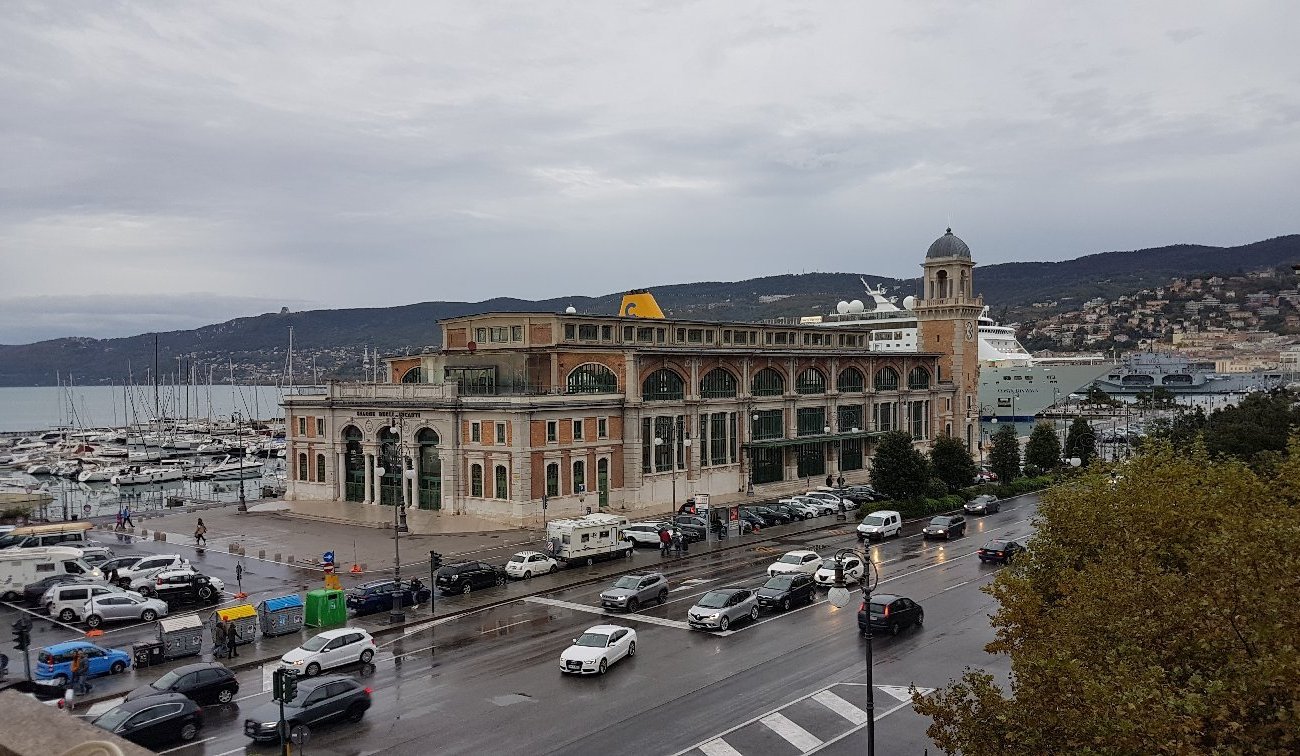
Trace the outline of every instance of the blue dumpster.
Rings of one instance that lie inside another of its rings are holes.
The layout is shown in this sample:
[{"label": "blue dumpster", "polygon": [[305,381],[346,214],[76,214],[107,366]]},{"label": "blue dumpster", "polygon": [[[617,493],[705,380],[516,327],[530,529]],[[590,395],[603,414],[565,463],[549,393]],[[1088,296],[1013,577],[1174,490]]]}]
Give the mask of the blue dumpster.
[{"label": "blue dumpster", "polygon": [[297,632],[302,629],[304,621],[304,603],[300,596],[294,594],[281,597],[269,598],[259,603],[257,609],[263,636],[275,636]]}]

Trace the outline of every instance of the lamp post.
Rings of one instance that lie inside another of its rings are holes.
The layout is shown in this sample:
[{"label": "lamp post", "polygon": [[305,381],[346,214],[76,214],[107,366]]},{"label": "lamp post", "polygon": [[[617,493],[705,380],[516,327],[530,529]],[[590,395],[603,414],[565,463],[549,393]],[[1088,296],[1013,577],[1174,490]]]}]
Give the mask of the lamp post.
[{"label": "lamp post", "polygon": [[750,461],[748,473],[748,479],[746,491],[746,496],[751,498],[754,494],[754,481],[755,449],[753,446],[755,432],[755,427],[759,419],[760,415],[756,412],[752,414],[752,420],[750,438],[751,442],[750,451]]},{"label": "lamp post", "polygon": [[[389,617],[390,624],[397,624],[405,621],[402,603],[402,593],[400,589],[400,533],[406,530],[404,519],[408,480],[412,477],[408,473],[406,461],[402,453],[400,419],[399,424],[390,427],[389,432],[397,437],[397,441],[390,455],[390,464],[394,463],[400,466],[399,480],[401,487],[399,497],[393,502],[394,512],[393,530],[394,550],[394,581],[398,589],[393,592],[393,602]],[[376,467],[374,474],[380,482],[381,498],[382,502],[382,479],[387,471],[384,467]]]},{"label": "lamp post", "polygon": [[235,412],[233,416],[236,423],[236,444],[240,447],[238,456],[239,462],[239,500],[238,511],[243,512],[248,511],[246,503],[243,468],[243,461],[246,449],[242,441],[242,421],[241,413]]},{"label": "lamp post", "polygon": [[[678,459],[675,442],[675,421],[669,424],[667,438],[655,437],[653,443],[655,447],[669,446],[669,451],[671,475],[672,499],[670,517],[677,515],[676,496],[676,475],[681,460]],[[691,440],[688,435],[683,441],[684,450],[683,454],[688,458],[691,445]],[[659,456],[657,450],[655,456]]]},{"label": "lamp post", "polygon": [[867,702],[866,710],[867,720],[867,756],[874,756],[875,750],[873,665],[872,648],[872,636],[870,616],[870,601],[872,592],[879,582],[879,573],[878,569],[867,553],[861,553],[853,549],[840,549],[835,555],[836,567],[833,587],[828,591],[828,601],[839,610],[849,605],[850,591],[846,584],[843,568],[844,560],[849,556],[856,556],[862,561],[864,568],[860,581],[863,592],[863,606],[867,613],[867,619],[865,637],[865,651]]}]

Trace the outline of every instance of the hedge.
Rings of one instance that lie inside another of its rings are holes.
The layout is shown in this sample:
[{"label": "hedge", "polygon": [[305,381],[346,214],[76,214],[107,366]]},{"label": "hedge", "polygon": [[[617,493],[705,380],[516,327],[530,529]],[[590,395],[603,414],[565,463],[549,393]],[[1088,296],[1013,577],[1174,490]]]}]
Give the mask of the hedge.
[{"label": "hedge", "polygon": [[925,498],[907,501],[894,502],[893,506],[900,512],[905,519],[915,519],[961,509],[965,502],[981,495],[990,494],[1000,499],[1045,489],[1057,481],[1053,476],[1040,476],[1031,478],[1018,478],[1006,484],[988,483],[966,488],[956,494],[952,494],[939,498]]}]

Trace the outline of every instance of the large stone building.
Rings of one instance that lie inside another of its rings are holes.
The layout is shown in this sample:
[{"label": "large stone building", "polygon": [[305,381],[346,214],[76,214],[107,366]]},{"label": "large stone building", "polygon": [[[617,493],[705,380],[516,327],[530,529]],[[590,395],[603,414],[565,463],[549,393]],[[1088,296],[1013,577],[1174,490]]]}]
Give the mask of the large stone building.
[{"label": "large stone building", "polygon": [[966,245],[948,231],[926,253],[924,292],[916,304],[918,352],[870,352],[871,324],[826,326],[692,321],[578,313],[486,313],[441,321],[442,349],[435,353],[387,360],[388,383],[330,384],[320,393],[286,396],[290,477],[288,497],[298,509],[362,520],[392,520],[386,504],[407,501],[412,529],[418,532],[438,513],[467,513],[513,525],[542,521],[544,500],[552,517],[604,508],[634,516],[667,510],[690,495],[704,492],[724,501],[791,492],[836,477],[865,482],[875,439],[890,430],[906,430],[923,447],[942,432],[976,443],[977,319],[983,302],[972,294],[973,261]]}]

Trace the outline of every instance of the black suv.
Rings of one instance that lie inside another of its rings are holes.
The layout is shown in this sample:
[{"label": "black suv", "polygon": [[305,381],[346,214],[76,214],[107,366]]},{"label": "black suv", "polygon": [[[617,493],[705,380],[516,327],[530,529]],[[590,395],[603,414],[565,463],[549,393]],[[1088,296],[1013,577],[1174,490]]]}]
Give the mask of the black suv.
[{"label": "black suv", "polygon": [[437,588],[446,593],[470,593],[472,589],[505,585],[508,579],[504,568],[496,567],[485,562],[472,561],[451,564],[441,567],[436,578]]},{"label": "black suv", "polygon": [[330,720],[343,717],[354,723],[360,722],[371,705],[371,688],[346,675],[328,675],[319,677],[299,680],[296,697],[284,703],[282,711],[277,702],[268,702],[252,710],[245,718],[244,733],[256,742],[279,740],[278,722],[282,712],[291,732],[296,727],[305,726],[313,729]]},{"label": "black suv", "polygon": [[394,606],[393,594],[400,594],[400,606],[411,606],[421,603],[429,598],[431,591],[421,585],[416,581],[399,583],[391,579],[385,579],[360,584],[346,592],[346,606],[358,616],[391,610]]},{"label": "black suv", "polygon": [[794,603],[810,603],[814,600],[815,586],[811,576],[803,573],[787,573],[772,577],[757,591],[758,603],[761,608],[779,608],[783,611],[789,610]]},{"label": "black suv", "polygon": [[133,701],[143,697],[171,693],[180,693],[200,704],[223,704],[231,702],[239,690],[239,684],[233,672],[218,662],[201,662],[182,666],[168,672],[151,684],[135,689],[125,697],[125,701]]},{"label": "black suv", "polygon": [[785,524],[791,522],[790,516],[767,507],[761,506],[749,506],[744,510],[751,512],[756,516],[762,519],[766,525],[771,526]]},{"label": "black suv", "polygon": [[688,542],[700,542],[706,540],[707,534],[707,525],[703,518],[693,515],[676,515],[673,519],[672,526],[677,529]]},{"label": "black suv", "polygon": [[886,631],[894,636],[901,630],[913,625],[920,627],[923,623],[924,613],[920,605],[908,598],[890,594],[873,594],[870,599],[870,606],[864,601],[860,606],[857,619],[860,633],[865,635],[869,620],[871,631]]},{"label": "black suv", "polygon": [[157,597],[171,606],[188,603],[200,603],[215,604],[221,602],[223,584],[219,581],[191,570],[170,570],[158,573],[155,577],[153,589],[149,595]]},{"label": "black suv", "polygon": [[940,538],[947,540],[965,535],[966,529],[966,519],[960,515],[935,516],[922,530],[923,539]]}]

